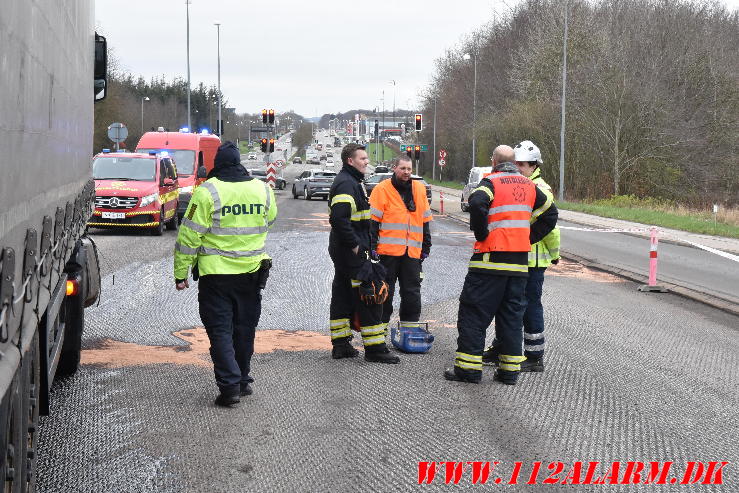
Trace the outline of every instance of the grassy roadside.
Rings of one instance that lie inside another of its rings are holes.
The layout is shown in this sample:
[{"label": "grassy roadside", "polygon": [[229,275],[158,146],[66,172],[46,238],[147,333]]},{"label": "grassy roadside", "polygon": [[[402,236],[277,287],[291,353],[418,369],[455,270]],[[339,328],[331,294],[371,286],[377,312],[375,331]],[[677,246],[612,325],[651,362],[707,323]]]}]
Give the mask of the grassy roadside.
[{"label": "grassy roadside", "polygon": [[650,200],[642,200],[631,198],[625,199],[621,196],[589,203],[577,202],[557,202],[557,207],[566,210],[570,210],[599,216],[631,221],[701,234],[708,234],[735,238],[739,238],[739,225],[736,221],[739,211],[729,210],[718,216],[715,224],[712,212],[695,210],[664,203],[656,204]]},{"label": "grassy roadside", "polygon": [[[384,160],[388,161],[392,159],[397,156],[397,152],[392,149],[384,144],[380,144],[380,146],[377,150],[378,154],[378,160],[382,162],[383,158],[382,155],[384,146]],[[371,162],[375,163],[375,155],[377,144],[375,143],[369,143],[367,147],[367,151]]]},{"label": "grassy roadside", "polygon": [[424,176],[424,180],[430,184],[459,190],[463,190],[464,186],[461,182],[447,181],[441,181],[437,180]]}]

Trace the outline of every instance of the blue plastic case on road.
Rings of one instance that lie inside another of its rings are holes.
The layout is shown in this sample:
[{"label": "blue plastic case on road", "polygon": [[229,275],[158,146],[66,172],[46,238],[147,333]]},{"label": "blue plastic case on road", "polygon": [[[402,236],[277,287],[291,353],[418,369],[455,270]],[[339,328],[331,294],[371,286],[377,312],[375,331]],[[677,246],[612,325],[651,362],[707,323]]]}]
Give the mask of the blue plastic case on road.
[{"label": "blue plastic case on road", "polygon": [[391,343],[399,350],[408,353],[425,353],[429,351],[434,340],[434,336],[428,332],[428,323],[424,322],[404,322],[402,326],[399,321],[397,326],[391,328]]}]

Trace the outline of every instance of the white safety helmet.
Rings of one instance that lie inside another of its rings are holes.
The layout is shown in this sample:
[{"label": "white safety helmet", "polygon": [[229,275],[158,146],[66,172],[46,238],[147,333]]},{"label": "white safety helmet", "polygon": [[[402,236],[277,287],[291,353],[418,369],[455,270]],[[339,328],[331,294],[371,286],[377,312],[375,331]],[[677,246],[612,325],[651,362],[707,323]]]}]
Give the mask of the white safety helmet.
[{"label": "white safety helmet", "polygon": [[514,149],[515,160],[519,162],[536,162],[541,165],[543,163],[540,150],[533,142],[526,140],[516,145]]}]

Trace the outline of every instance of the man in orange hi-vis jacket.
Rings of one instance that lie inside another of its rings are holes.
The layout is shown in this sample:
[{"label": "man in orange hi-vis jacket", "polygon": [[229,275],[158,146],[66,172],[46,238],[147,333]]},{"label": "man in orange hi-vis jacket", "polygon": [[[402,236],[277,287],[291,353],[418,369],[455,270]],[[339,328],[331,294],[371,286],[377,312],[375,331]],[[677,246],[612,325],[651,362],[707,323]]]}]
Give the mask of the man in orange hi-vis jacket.
[{"label": "man in orange hi-vis jacket", "polygon": [[412,164],[410,158],[403,156],[396,159],[392,177],[379,183],[373,190],[370,197],[370,211],[371,215],[370,232],[371,247],[380,256],[380,260],[387,270],[386,281],[389,287],[389,296],[384,305],[382,321],[386,330],[392,314],[392,304],[396,280],[399,282],[401,301],[399,315],[401,328],[414,328],[418,326],[421,310],[421,298],[422,262],[429,254],[431,246],[429,223],[433,218],[426,194],[425,186],[421,182],[412,179]]}]

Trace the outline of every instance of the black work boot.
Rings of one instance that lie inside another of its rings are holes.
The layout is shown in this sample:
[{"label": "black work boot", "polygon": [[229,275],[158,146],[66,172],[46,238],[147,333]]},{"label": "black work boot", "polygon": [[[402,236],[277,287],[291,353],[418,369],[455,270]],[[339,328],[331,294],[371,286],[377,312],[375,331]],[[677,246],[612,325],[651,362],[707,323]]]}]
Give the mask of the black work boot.
[{"label": "black work boot", "polygon": [[502,383],[508,385],[516,385],[518,377],[519,372],[515,372],[504,370],[498,369],[495,374],[494,380]]},{"label": "black work boot", "polygon": [[488,366],[497,366],[499,362],[499,351],[496,345],[494,344],[484,350],[482,357],[482,361],[483,365]]},{"label": "black work boot", "polygon": [[332,351],[332,359],[352,358],[357,357],[359,353],[350,343],[350,338],[343,338],[332,341],[333,346]]},{"label": "black work boot", "polygon": [[240,398],[239,394],[225,394],[221,393],[215,400],[215,405],[222,407],[230,407],[240,402]]},{"label": "black work boot", "polygon": [[396,364],[400,362],[400,358],[390,352],[385,344],[381,344],[365,347],[365,361],[372,362],[392,364]]},{"label": "black work boot", "polygon": [[521,363],[521,372],[544,372],[544,367],[543,356],[537,358],[528,357],[525,361]]},{"label": "black work boot", "polygon": [[251,395],[253,394],[253,390],[248,382],[247,384],[241,386],[240,395],[242,397],[246,396]]},{"label": "black work boot", "polygon": [[455,366],[455,367],[446,369],[444,372],[444,378],[450,381],[455,381],[469,383],[474,383],[476,384],[480,383],[482,375],[481,371],[464,370]]}]

